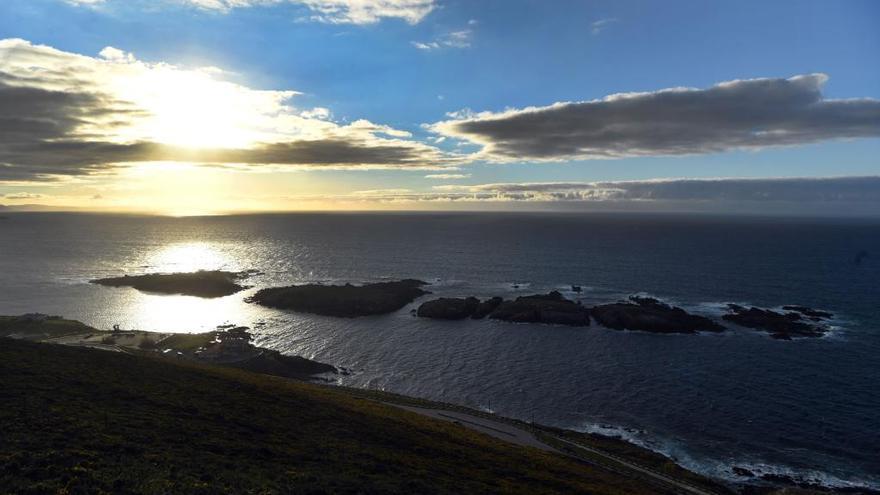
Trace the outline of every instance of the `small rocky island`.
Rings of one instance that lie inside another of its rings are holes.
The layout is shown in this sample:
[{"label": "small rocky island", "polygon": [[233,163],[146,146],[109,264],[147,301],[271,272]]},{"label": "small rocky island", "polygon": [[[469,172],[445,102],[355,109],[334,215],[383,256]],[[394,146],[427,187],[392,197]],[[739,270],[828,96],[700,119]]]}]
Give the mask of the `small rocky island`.
[{"label": "small rocky island", "polygon": [[417,316],[439,319],[481,318],[487,316],[492,319],[512,322],[541,323],[574,326],[589,326],[591,317],[605,327],[620,330],[637,330],[659,333],[694,333],[700,331],[720,331],[725,328],[708,318],[688,313],[681,308],[673,307],[652,298],[632,296],[629,301],[602,305],[591,308],[565,298],[559,291],[522,297],[508,302],[496,297],[482,301],[474,297],[462,298],[440,298],[423,303],[416,312]]},{"label": "small rocky island", "polygon": [[91,280],[90,283],[113,287],[131,287],[144,292],[187,295],[207,298],[224,297],[238,292],[248,287],[238,284],[239,281],[255,273],[253,270],[237,272],[215,270],[213,271],[203,271],[176,273],[158,273],[139,275],[129,275]]},{"label": "small rocky island", "polygon": [[[574,326],[589,326],[592,319],[602,326],[617,330],[631,330],[659,333],[693,334],[700,332],[722,332],[726,327],[711,318],[694,314],[651,297],[630,296],[628,300],[588,307],[566,298],[557,290],[549,293],[518,297],[514,300],[504,300],[498,297],[482,300],[472,296],[464,298],[444,297],[422,303],[415,312],[417,316],[426,318],[452,320],[488,318],[512,322],[541,323]],[[766,331],[774,338],[787,340],[798,337],[820,337],[826,334],[828,329],[826,320],[834,315],[828,312],[798,305],[783,306],[787,314],[764,309],[743,307],[730,303],[729,312],[721,319],[740,326]]]},{"label": "small rocky island", "polygon": [[514,301],[503,301],[489,316],[490,318],[504,321],[555,324],[573,326],[586,326],[590,324],[589,309],[576,302],[564,298],[560,292],[551,290],[551,293],[517,297]]},{"label": "small rocky island", "polygon": [[483,318],[490,314],[495,308],[502,303],[502,298],[495,297],[482,301],[475,297],[469,297],[467,298],[441,298],[425,302],[416,311],[417,316],[438,319],[456,320],[468,318],[479,319]]},{"label": "small rocky island", "polygon": [[421,296],[429,293],[421,288],[428,283],[418,280],[405,278],[405,280],[355,285],[350,284],[336,285],[304,284],[285,287],[261,289],[246,301],[248,302],[278,309],[284,309],[330,316],[345,317],[355,317],[390,313],[400,309]]},{"label": "small rocky island", "polygon": [[656,333],[695,333],[703,331],[714,332],[724,331],[724,327],[709,318],[691,314],[680,308],[663,303],[656,299],[648,297],[631,296],[628,302],[623,302],[601,305],[594,307],[591,312],[598,323],[606,327],[618,330],[638,330]]},{"label": "small rocky island", "polygon": [[767,332],[774,339],[788,340],[799,337],[820,337],[828,333],[827,319],[833,317],[831,313],[802,306],[792,305],[783,306],[784,313],[753,307],[748,308],[735,304],[728,304],[729,313],[724,315],[723,319],[744,327]]}]

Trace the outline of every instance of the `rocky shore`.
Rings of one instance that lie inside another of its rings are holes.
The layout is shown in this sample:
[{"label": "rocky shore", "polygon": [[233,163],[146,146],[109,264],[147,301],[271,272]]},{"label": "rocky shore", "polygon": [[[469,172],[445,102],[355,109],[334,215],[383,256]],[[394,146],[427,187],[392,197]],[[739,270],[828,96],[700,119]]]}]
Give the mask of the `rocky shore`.
[{"label": "rocky shore", "polygon": [[163,294],[175,294],[188,295],[207,298],[224,297],[238,292],[248,287],[238,284],[239,281],[255,273],[254,271],[235,272],[215,270],[213,271],[203,271],[176,273],[158,273],[139,275],[125,275],[121,277],[111,277],[91,280],[90,283],[112,287],[131,287],[141,291]]},{"label": "rocky shore", "polygon": [[359,285],[327,285],[311,284],[262,289],[246,300],[248,302],[278,309],[284,309],[330,316],[345,317],[353,317],[384,314],[398,310],[421,296],[430,293],[420,288],[428,284],[420,280],[407,279],[399,281],[384,282]]},{"label": "rocky shore", "polygon": [[119,330],[109,331],[99,330],[72,319],[34,313],[17,316],[0,316],[0,337],[135,354],[144,354],[216,364],[270,375],[301,379],[312,379],[317,375],[328,373],[348,373],[331,365],[296,356],[288,356],[276,351],[253,345],[249,328],[230,325],[223,326],[212,332],[192,334],[159,333],[134,330]]}]

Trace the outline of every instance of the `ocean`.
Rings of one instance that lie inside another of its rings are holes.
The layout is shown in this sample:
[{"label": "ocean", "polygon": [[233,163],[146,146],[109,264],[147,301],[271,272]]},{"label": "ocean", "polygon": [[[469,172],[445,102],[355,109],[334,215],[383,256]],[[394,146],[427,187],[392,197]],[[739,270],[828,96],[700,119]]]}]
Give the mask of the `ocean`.
[{"label": "ocean", "polygon": [[[666,454],[684,466],[718,478],[743,482],[730,471],[734,464],[761,473],[777,473],[834,486],[880,486],[880,220],[614,214],[488,213],[277,214],[183,218],[65,213],[6,213],[0,221],[0,315],[38,312],[62,315],[97,327],[186,332],[208,331],[225,322],[251,326],[257,344],[351,369],[353,374],[337,378],[342,385],[372,388],[460,404],[560,427],[615,435]],[[410,310],[434,296],[518,296],[551,290],[591,305],[645,293],[700,314],[718,317],[728,302],[771,308],[796,303],[834,312],[833,330],[824,338],[778,341],[756,331],[734,327],[721,334],[663,335],[592,327],[576,328],[485,320],[449,322],[416,318]],[[414,277],[430,282],[432,294],[395,313],[384,316],[344,319],[273,310],[242,301],[259,288],[309,282],[363,282]],[[109,276],[199,269],[260,270],[248,291],[217,299],[149,294],[88,284],[89,279]]]}]

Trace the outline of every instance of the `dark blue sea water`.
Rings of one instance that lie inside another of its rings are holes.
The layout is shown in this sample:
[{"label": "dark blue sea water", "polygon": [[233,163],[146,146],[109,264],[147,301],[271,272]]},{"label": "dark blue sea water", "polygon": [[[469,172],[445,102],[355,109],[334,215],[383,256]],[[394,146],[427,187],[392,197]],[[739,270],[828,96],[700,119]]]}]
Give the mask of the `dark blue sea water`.
[{"label": "dark blue sea water", "polygon": [[[98,326],[200,332],[226,322],[254,326],[260,344],[355,370],[339,382],[486,408],[501,414],[567,428],[616,434],[671,455],[684,466],[734,481],[730,465],[793,475],[838,486],[869,485],[880,488],[880,221],[635,215],[515,214],[295,214],[191,218],[174,218],[19,212],[0,220],[0,314],[35,312],[60,314]],[[439,295],[519,296],[558,288],[588,304],[614,300],[644,291],[698,313],[717,316],[727,301],[771,307],[800,303],[836,313],[834,332],[822,339],[778,341],[752,330],[732,329],[720,335],[657,335],[600,328],[573,328],[485,321],[444,322],[413,318],[409,307],[389,316],[341,319],[270,310],[242,302],[258,287],[305,282],[370,281],[414,276],[434,283],[429,289]],[[219,299],[153,295],[87,284],[89,278],[128,273],[203,269],[259,269],[265,273],[253,279],[254,290]],[[580,296],[568,291],[572,283],[585,286]],[[854,260],[861,251],[869,253],[860,264]]]}]

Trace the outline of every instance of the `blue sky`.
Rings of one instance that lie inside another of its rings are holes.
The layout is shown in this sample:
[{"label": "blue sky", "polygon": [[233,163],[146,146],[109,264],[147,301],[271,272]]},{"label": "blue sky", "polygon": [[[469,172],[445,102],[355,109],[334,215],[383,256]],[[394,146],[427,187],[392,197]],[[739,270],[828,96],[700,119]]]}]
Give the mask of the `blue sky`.
[{"label": "blue sky", "polygon": [[[435,143],[436,134],[424,126],[451,119],[446,114],[464,109],[493,112],[599,99],[615,93],[649,92],[678,87],[707,89],[722,81],[761,78],[781,78],[818,73],[829,76],[821,89],[824,99],[880,98],[880,3],[873,1],[671,1],[667,2],[595,1],[435,0],[430,12],[415,21],[388,15],[368,23],[316,20],[314,4],[289,1],[224,10],[189,5],[186,0],[146,1],[107,0],[94,5],[76,5],[60,0],[4,0],[0,6],[0,39],[17,38],[65,52],[95,57],[109,45],[150,64],[164,63],[187,69],[214,65],[228,71],[222,77],[255,90],[292,90],[301,93],[291,99],[297,108],[328,108],[333,122],[342,125],[361,120],[412,133],[411,138],[446,153],[474,153],[481,146],[463,139]],[[499,164],[478,155],[440,173],[463,175],[455,184],[641,180],[667,178],[880,176],[880,133],[861,130],[858,139],[834,136],[791,144],[717,150],[672,155],[645,153],[613,159],[566,155],[547,160],[506,156]],[[401,189],[422,193],[446,182],[425,178],[429,171],[331,166],[332,170],[298,171],[277,179],[290,182],[295,196],[305,194],[293,184],[308,174],[317,194],[345,195],[360,190]],[[0,183],[0,196],[30,192],[45,199],[59,186],[18,180],[14,185]],[[89,185],[67,186],[69,203],[76,195],[107,196]]]}]

